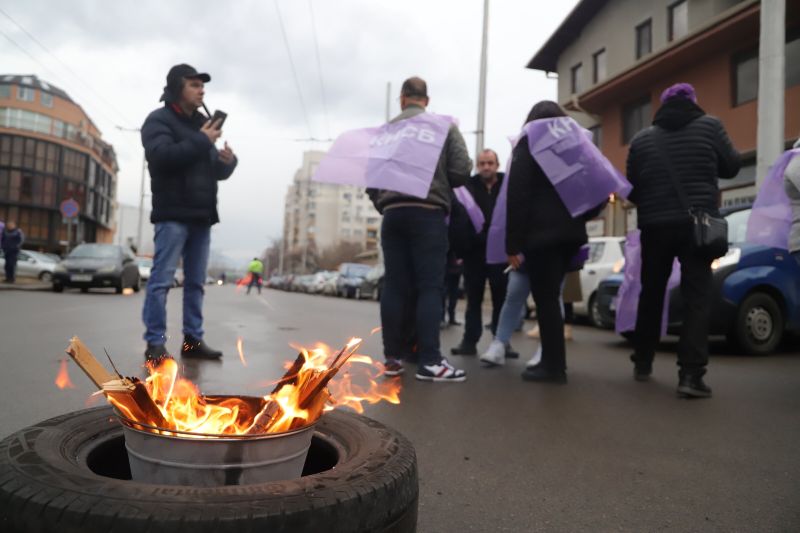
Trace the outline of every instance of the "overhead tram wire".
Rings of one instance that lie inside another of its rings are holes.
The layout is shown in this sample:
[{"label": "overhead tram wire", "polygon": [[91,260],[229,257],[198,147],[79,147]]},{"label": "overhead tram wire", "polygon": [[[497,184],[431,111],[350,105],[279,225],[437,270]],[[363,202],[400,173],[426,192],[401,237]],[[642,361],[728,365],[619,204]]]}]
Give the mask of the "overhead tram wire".
[{"label": "overhead tram wire", "polygon": [[274,0],[274,4],[278,15],[278,20],[289,60],[295,85],[301,105],[305,122],[309,133],[309,138],[314,138],[311,128],[306,106],[304,101],[295,66],[291,52],[286,32],[284,26],[278,2],[278,0]]},{"label": "overhead tram wire", "polygon": [[322,71],[320,55],[317,36],[317,31],[313,7],[313,0],[308,0],[309,9],[311,17],[312,30],[312,34],[314,42],[320,87],[327,137],[330,137],[329,117],[328,115]]},{"label": "overhead tram wire", "polygon": [[[133,123],[115,106],[96,90],[76,72],[30,32],[0,7],[0,13],[17,27],[31,40],[60,64],[61,66],[90,91],[112,111],[127,124]],[[111,120],[107,115],[103,114],[105,118],[109,119],[112,123],[116,124],[117,120]]]}]

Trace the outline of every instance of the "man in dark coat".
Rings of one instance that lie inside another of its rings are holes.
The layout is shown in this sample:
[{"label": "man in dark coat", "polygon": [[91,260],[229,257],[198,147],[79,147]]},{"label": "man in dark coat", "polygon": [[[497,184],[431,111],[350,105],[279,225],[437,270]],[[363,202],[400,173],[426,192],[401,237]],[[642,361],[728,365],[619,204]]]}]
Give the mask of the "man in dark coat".
[{"label": "man in dark coat", "polygon": [[9,221],[5,227],[1,230],[0,245],[4,254],[5,282],[12,283],[16,282],[16,268],[19,252],[24,241],[24,233],[17,226],[15,221]]},{"label": "man in dark coat", "polygon": [[173,281],[178,262],[182,258],[185,278],[183,293],[183,327],[184,339],[181,351],[183,357],[213,359],[221,357],[222,353],[211,348],[203,341],[203,325],[202,306],[209,251],[211,226],[219,221],[217,209],[217,182],[229,178],[238,161],[226,142],[219,152],[214,144],[222,134],[220,123],[213,123],[197,111],[203,105],[204,85],[211,77],[184,63],[171,68],[167,76],[167,85],[161,98],[166,104],[148,116],[140,130],[151,177],[152,207],[151,221],[155,224],[155,254],[143,310],[147,348],[144,356],[151,361],[170,355],[166,347],[166,295]]},{"label": "man in dark coat", "polygon": [[720,121],[708,115],[697,105],[694,90],[689,84],[677,84],[665,90],[661,97],[662,105],[656,114],[652,126],[637,134],[631,143],[627,161],[627,176],[634,188],[628,198],[637,205],[638,226],[641,231],[642,264],[641,269],[642,290],[640,294],[635,334],[634,379],[645,381],[650,378],[655,350],[659,338],[666,287],[675,257],[681,262],[681,292],[684,303],[683,327],[678,350],[679,380],[678,395],[690,397],[711,397],[711,390],[703,381],[708,359],[708,331],[712,282],[711,259],[694,249],[691,217],[682,204],[666,163],[670,163],[691,207],[718,216],[719,193],[717,178],[732,179],[740,169],[740,158]]}]

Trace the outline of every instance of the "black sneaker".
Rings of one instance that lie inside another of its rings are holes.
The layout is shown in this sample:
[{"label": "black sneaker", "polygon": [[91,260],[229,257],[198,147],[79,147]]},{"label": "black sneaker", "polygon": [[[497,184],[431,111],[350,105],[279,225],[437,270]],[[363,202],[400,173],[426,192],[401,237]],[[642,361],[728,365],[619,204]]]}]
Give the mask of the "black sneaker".
[{"label": "black sneaker", "polygon": [[464,382],[466,379],[466,374],[463,370],[453,367],[444,357],[438,364],[430,365],[423,365],[419,367],[415,376],[417,380],[435,382]]},{"label": "black sneaker", "polygon": [[452,355],[456,355],[473,356],[477,355],[477,349],[475,344],[469,344],[462,341],[462,343],[455,347],[451,348],[450,351]]},{"label": "black sneaker", "polygon": [[387,358],[384,364],[384,375],[391,377],[399,376],[405,372],[405,368],[403,366],[401,361],[397,359],[393,358]]},{"label": "black sneaker", "polygon": [[188,335],[185,335],[181,351],[181,357],[201,359],[218,359],[222,357],[222,352],[209,347],[203,340],[194,338]]},{"label": "black sneaker", "polygon": [[702,376],[694,375],[685,375],[680,377],[677,392],[678,396],[684,398],[710,398],[712,395],[712,390],[704,382]]},{"label": "black sneaker", "polygon": [[166,358],[172,358],[172,355],[168,351],[165,345],[161,344],[152,344],[148,343],[144,354],[147,363],[158,364],[162,360]]},{"label": "black sneaker", "polygon": [[651,377],[652,371],[652,365],[648,364],[640,363],[635,363],[634,368],[634,380],[641,382],[649,381]]},{"label": "black sneaker", "polygon": [[567,384],[567,377],[565,372],[555,372],[545,368],[542,364],[538,364],[532,367],[527,367],[521,374],[523,380],[527,381],[542,382],[561,384]]},{"label": "black sneaker", "polygon": [[510,359],[518,359],[519,357],[519,353],[515,351],[514,351],[510,344],[505,345],[505,358]]},{"label": "black sneaker", "polygon": [[448,321],[448,325],[454,326],[458,326],[462,325],[462,323],[454,319],[452,319]]}]

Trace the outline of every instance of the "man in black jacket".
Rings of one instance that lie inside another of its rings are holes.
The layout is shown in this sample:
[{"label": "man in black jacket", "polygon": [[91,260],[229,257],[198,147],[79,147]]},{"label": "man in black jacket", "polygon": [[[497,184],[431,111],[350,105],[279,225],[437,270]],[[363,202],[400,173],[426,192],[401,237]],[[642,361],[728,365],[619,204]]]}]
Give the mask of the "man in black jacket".
[{"label": "man in black jacket", "polygon": [[219,152],[214,144],[222,133],[219,123],[213,124],[197,110],[203,105],[204,85],[211,77],[184,63],[171,68],[167,76],[167,85],[161,98],[165,105],[148,116],[140,130],[151,177],[152,207],[151,221],[155,224],[155,254],[143,310],[147,348],[144,355],[149,362],[170,355],[166,347],[166,295],[172,285],[179,258],[183,259],[184,280],[183,299],[183,327],[184,339],[181,351],[183,357],[214,359],[221,357],[222,353],[209,347],[203,340],[202,304],[209,252],[211,226],[219,221],[217,210],[217,181],[227,179],[232,173],[238,161],[227,143]]},{"label": "man in black jacket", "polygon": [[493,335],[496,331],[498,318],[506,293],[507,276],[504,272],[506,264],[487,264],[486,257],[487,236],[494,209],[504,176],[503,172],[498,172],[499,162],[496,152],[490,149],[485,149],[477,157],[478,174],[472,177],[465,186],[483,215],[485,223],[479,233],[470,223],[460,230],[468,232],[468,238],[463,239],[471,242],[470,250],[463,252],[465,289],[467,300],[464,335],[460,344],[450,350],[453,355],[477,355],[476,345],[482,335],[482,307],[485,288],[488,280],[492,301],[492,317],[490,326]]},{"label": "man in black jacket", "polygon": [[711,390],[703,381],[708,359],[708,330],[712,281],[711,258],[703,256],[693,246],[691,217],[682,204],[677,190],[668,170],[669,163],[691,207],[718,216],[719,191],[716,178],[734,178],[740,169],[740,158],[720,121],[707,115],[696,103],[694,89],[689,84],[677,84],[665,90],[661,97],[662,105],[655,115],[653,126],[637,134],[632,141],[627,161],[627,176],[633,187],[629,199],[637,205],[638,226],[641,230],[642,265],[641,270],[642,289],[639,301],[635,335],[634,379],[645,381],[650,378],[655,349],[659,339],[666,285],[676,256],[681,264],[681,292],[684,303],[683,327],[678,350],[679,379],[678,394],[687,397],[711,397]]}]

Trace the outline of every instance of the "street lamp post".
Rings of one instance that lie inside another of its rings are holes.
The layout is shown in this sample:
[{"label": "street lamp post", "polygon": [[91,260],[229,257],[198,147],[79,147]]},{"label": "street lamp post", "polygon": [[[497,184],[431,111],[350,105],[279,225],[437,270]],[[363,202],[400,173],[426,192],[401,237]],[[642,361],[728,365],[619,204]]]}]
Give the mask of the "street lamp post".
[{"label": "street lamp post", "polygon": [[[141,253],[142,247],[142,232],[144,213],[145,186],[147,163],[145,155],[143,151],[140,184],[140,194],[138,212],[138,218],[136,240],[137,254]],[[129,128],[117,125],[116,128],[121,131],[141,133],[141,128]]]}]

